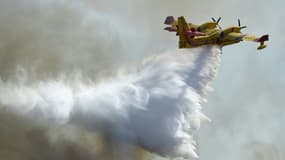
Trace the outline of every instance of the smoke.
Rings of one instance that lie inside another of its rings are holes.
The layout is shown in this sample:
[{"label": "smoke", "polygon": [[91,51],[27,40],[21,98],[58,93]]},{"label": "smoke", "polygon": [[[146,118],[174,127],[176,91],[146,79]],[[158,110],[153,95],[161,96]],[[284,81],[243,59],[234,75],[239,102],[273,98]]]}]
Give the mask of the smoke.
[{"label": "smoke", "polygon": [[130,27],[127,21],[114,14],[106,12],[99,12],[98,9],[92,8],[83,2],[56,1],[52,0],[44,1],[39,1],[33,0],[28,2],[24,2],[19,0],[13,0],[11,1],[1,1],[0,22],[1,20],[0,31],[0,69],[0,74],[3,79],[8,78],[14,75],[14,71],[18,68],[24,68],[29,74],[29,78],[40,79],[44,79],[51,76],[57,76],[63,72],[72,72],[77,69],[84,70],[84,74],[93,75],[97,74],[95,78],[99,78],[116,72],[115,68],[131,60],[135,60],[138,56],[134,56],[130,51],[139,49],[136,44],[130,46],[129,42],[134,40],[134,38],[139,38],[139,34],[135,34],[134,26]]},{"label": "smoke", "polygon": [[[1,139],[0,152],[1,158],[10,159],[70,159],[72,155],[74,159],[143,159],[147,156],[154,157],[148,152],[167,157],[197,157],[193,135],[194,130],[198,129],[201,121],[208,118],[201,113],[201,103],[205,101],[205,96],[209,89],[208,85],[216,74],[216,68],[219,64],[219,50],[215,48],[206,48],[190,51],[173,51],[156,56],[148,56],[154,53],[161,53],[167,45],[159,45],[162,26],[153,25],[158,22],[163,22],[163,18],[168,15],[166,10],[158,11],[156,16],[141,10],[131,9],[135,6],[142,5],[138,2],[125,1],[117,5],[110,10],[110,2],[51,0],[23,2],[19,0],[0,1],[0,69],[0,100],[1,116],[0,135]],[[174,8],[186,6],[181,3]],[[176,42],[166,42],[172,44],[174,49]],[[144,57],[150,57],[142,63]],[[170,3],[164,6],[177,5]],[[150,3],[144,5],[148,7]]]},{"label": "smoke", "polygon": [[91,131],[104,136],[112,144],[130,144],[151,152],[167,157],[175,158],[179,157],[187,159],[198,156],[195,151],[195,142],[193,139],[193,132],[200,127],[200,122],[209,119],[201,113],[201,105],[205,100],[205,95],[210,90],[209,84],[216,74],[216,70],[220,63],[220,50],[215,47],[205,47],[205,48],[194,50],[185,50],[166,53],[154,57],[150,57],[135,69],[122,71],[117,77],[96,84],[90,80],[86,84],[81,77],[76,74],[71,82],[67,77],[56,80],[42,81],[36,81],[31,84],[23,82],[9,80],[6,82],[1,82],[0,89],[0,105],[9,111],[25,117],[29,117],[38,121],[45,121],[54,122],[59,125],[69,125],[79,126],[83,129]]}]

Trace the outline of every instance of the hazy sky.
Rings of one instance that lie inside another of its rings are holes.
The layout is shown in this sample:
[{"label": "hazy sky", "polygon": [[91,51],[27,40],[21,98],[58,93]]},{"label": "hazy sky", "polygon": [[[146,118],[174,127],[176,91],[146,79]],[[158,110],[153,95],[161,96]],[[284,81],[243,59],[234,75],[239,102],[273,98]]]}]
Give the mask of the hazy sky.
[{"label": "hazy sky", "polygon": [[214,82],[215,91],[209,96],[209,103],[204,106],[204,110],[213,121],[211,124],[206,124],[204,128],[200,131],[200,149],[201,159],[258,159],[265,160],[270,159],[279,160],[284,159],[285,144],[282,137],[285,131],[283,123],[285,119],[284,109],[285,81],[284,71],[285,65],[285,56],[282,48],[285,44],[284,32],[283,30],[285,13],[282,8],[285,4],[283,1],[238,1],[218,1],[210,14],[217,14],[222,16],[222,26],[226,26],[232,24],[237,24],[236,19],[240,18],[243,25],[247,25],[249,27],[243,30],[244,33],[254,34],[258,35],[268,33],[270,37],[267,48],[261,51],[256,51],[256,44],[248,43],[243,43],[236,45],[223,48],[222,64],[217,78]]}]

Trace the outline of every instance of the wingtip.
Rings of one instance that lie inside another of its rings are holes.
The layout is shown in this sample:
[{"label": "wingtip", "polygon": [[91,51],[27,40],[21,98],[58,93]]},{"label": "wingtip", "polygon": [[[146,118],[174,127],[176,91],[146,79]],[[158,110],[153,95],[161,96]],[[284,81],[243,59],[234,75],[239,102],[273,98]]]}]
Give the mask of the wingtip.
[{"label": "wingtip", "polygon": [[175,21],[174,17],[172,16],[167,16],[164,22],[164,24],[170,25],[171,24]]}]

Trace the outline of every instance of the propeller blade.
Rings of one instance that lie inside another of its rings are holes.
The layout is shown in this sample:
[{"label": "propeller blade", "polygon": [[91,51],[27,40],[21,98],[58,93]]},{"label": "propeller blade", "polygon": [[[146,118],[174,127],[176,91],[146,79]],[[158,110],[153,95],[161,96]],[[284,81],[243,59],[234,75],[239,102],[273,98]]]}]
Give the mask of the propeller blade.
[{"label": "propeller blade", "polygon": [[217,23],[218,28],[221,30],[223,29],[221,27],[218,23],[220,22],[221,18],[220,16],[217,20],[215,18],[211,17],[212,21],[216,23]]},{"label": "propeller blade", "polygon": [[219,23],[221,19],[221,17],[219,17],[216,23]]},{"label": "propeller blade", "polygon": [[240,19],[238,19],[238,26],[240,27],[241,26]]},{"label": "propeller blade", "polygon": [[240,29],[248,28],[246,27],[248,26],[244,26],[240,27]]}]

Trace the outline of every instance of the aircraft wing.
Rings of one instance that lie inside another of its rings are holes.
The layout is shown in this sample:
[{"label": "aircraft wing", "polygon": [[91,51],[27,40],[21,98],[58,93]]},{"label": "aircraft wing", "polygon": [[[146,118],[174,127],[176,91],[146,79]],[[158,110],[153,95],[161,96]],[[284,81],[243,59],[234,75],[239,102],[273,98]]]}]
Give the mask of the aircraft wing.
[{"label": "aircraft wing", "polygon": [[167,16],[169,17],[166,17],[164,24],[169,25],[163,29],[165,30],[168,30],[170,32],[177,32],[177,20],[174,20],[176,19],[172,16]]},{"label": "aircraft wing", "polygon": [[190,30],[190,28],[188,24],[183,16],[179,17],[178,18],[178,28],[177,26],[178,30],[177,34],[179,37],[179,48],[183,48],[187,46],[188,44],[189,46],[188,41],[188,37],[183,33],[186,31]]},{"label": "aircraft wing", "polygon": [[178,18],[178,26],[181,28],[178,28],[178,31],[182,32],[181,33],[186,30],[190,30],[190,28],[189,24],[188,24],[183,16],[179,17]]},{"label": "aircraft wing", "polygon": [[197,31],[198,25],[193,24],[191,23],[187,23],[184,17],[182,15],[180,19],[179,17],[177,21],[173,16],[169,16],[165,18],[164,24],[169,25],[163,29],[166,30],[170,32],[176,32],[178,36],[179,35],[178,31],[179,21],[180,23],[182,22],[184,27],[184,25],[188,27],[186,27],[182,28],[185,30],[183,31],[187,31],[191,29],[191,33],[192,32],[196,32],[196,33],[194,33],[194,36],[198,36],[203,35],[205,34],[197,33],[196,31]]}]

